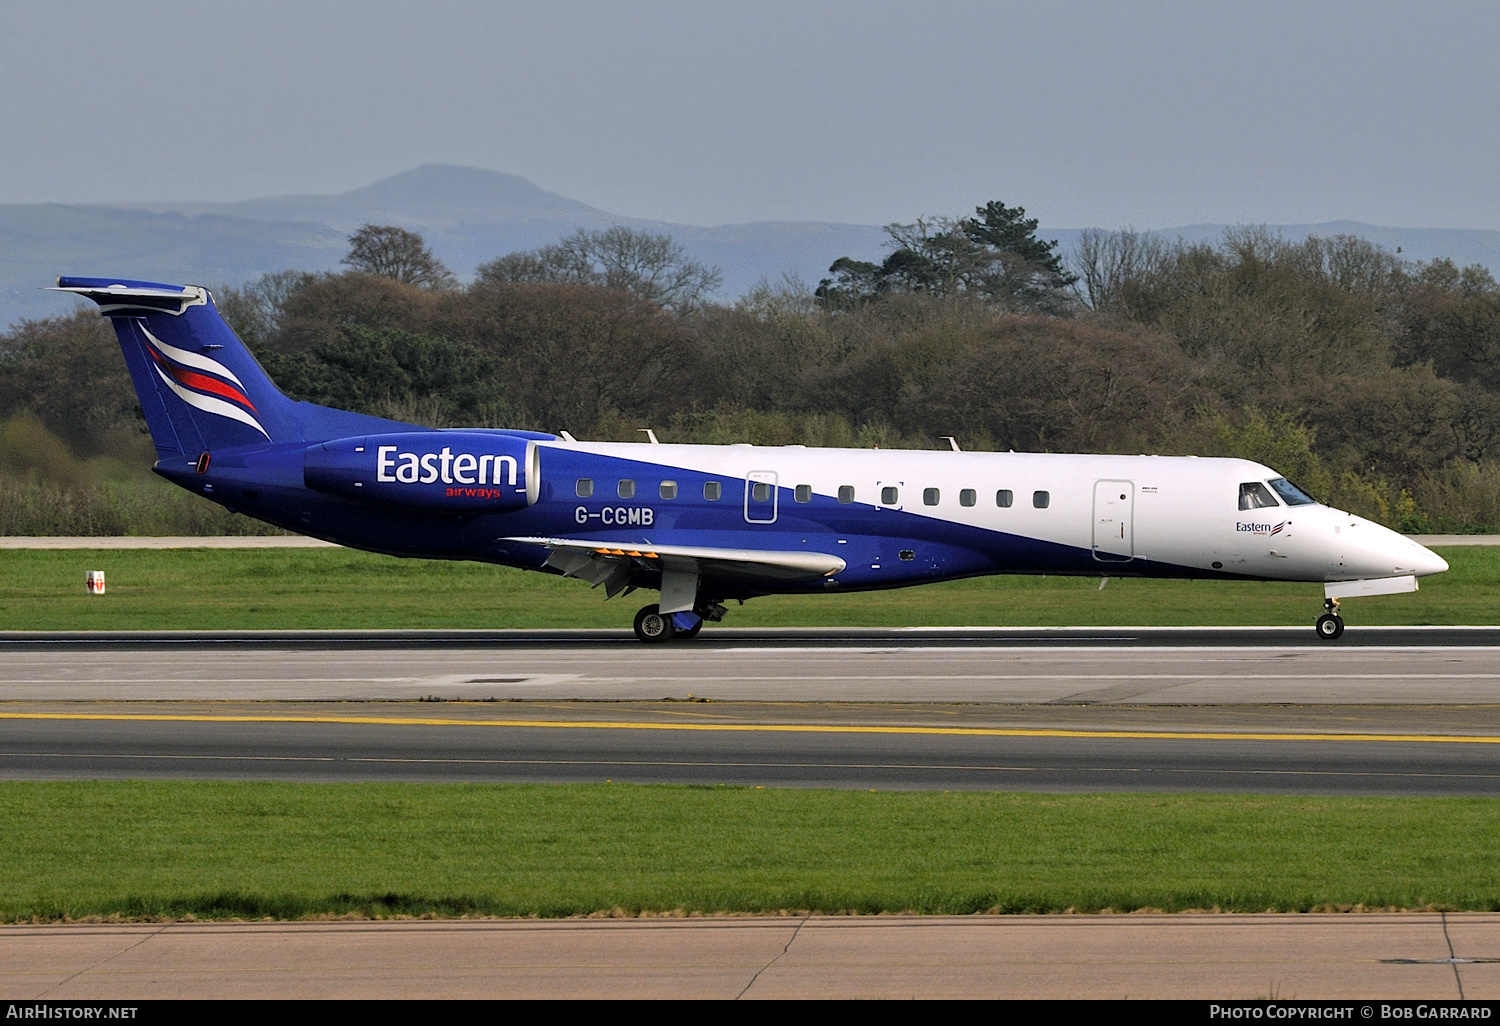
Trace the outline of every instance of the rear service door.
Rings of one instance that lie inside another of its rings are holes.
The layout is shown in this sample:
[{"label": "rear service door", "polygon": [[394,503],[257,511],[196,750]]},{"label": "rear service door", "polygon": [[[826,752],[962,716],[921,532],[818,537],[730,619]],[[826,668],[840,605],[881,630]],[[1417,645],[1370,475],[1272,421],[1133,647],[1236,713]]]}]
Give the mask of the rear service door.
[{"label": "rear service door", "polygon": [[776,522],[778,497],[777,473],[769,471],[753,471],[746,474],[744,515],[747,522],[757,524],[769,524]]},{"label": "rear service door", "polygon": [[1093,508],[1093,554],[1095,559],[1102,562],[1128,562],[1134,558],[1133,543],[1133,503],[1134,489],[1132,481],[1101,480],[1095,482]]}]

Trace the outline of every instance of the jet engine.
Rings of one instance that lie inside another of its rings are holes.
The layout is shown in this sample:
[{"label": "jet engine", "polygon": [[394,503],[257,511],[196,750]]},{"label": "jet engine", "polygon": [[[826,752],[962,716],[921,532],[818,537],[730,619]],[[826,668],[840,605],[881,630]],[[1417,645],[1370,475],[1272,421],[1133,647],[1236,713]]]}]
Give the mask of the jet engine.
[{"label": "jet engine", "polygon": [[371,435],[336,439],[306,448],[304,458],[304,482],[309,488],[364,502],[431,511],[472,514],[525,508],[537,501],[540,485],[538,446],[536,441],[505,434],[480,431],[433,431]]}]

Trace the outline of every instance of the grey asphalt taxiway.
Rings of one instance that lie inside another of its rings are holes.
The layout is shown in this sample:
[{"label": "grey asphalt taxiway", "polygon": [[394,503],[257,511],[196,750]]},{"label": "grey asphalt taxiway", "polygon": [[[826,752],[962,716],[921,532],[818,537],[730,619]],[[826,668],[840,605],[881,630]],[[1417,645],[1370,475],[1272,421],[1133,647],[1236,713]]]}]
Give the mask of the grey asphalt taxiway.
[{"label": "grey asphalt taxiway", "polygon": [[1308,629],[1125,630],[707,631],[694,642],[643,647],[621,632],[337,632],[48,636],[0,634],[0,775],[9,778],[164,777],[319,780],[627,781],[936,789],[1193,790],[1336,794],[1500,794],[1500,636],[1495,628],[1351,629],[1340,644],[1319,643]]}]

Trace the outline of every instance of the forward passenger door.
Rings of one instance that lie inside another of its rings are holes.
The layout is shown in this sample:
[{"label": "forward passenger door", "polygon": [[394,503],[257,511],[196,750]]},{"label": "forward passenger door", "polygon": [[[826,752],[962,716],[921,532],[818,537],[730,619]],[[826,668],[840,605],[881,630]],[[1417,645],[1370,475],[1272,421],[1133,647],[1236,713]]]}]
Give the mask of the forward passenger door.
[{"label": "forward passenger door", "polygon": [[1102,562],[1128,562],[1134,558],[1133,543],[1133,503],[1134,487],[1131,481],[1101,480],[1095,482],[1093,508],[1093,554],[1095,559]]}]

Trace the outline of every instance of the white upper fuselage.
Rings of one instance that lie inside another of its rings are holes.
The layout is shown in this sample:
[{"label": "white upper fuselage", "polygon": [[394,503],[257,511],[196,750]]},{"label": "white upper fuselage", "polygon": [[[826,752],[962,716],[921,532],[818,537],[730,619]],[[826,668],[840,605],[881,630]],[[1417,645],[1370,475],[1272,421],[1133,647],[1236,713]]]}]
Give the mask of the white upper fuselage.
[{"label": "white upper fuselage", "polygon": [[[555,501],[573,500],[574,475],[593,474],[595,495],[575,500],[581,510],[616,502],[618,479],[628,474],[636,486],[632,503],[652,506],[651,541],[668,541],[675,512],[715,509],[724,525],[733,520],[749,540],[787,523],[808,524],[839,515],[835,534],[911,536],[914,517],[936,529],[952,524],[955,539],[976,537],[977,532],[1050,543],[1093,554],[1086,566],[1056,567],[1055,572],[1139,573],[1161,576],[1164,563],[1196,575],[1325,582],[1435,574],[1448,569],[1445,561],[1419,544],[1366,519],[1316,503],[1291,505],[1268,488],[1282,475],[1253,461],[1217,458],[732,446],[543,442],[541,468]],[[723,481],[723,497],[711,502],[685,480],[674,499],[660,498],[659,483],[687,477]],[[1241,485],[1258,482],[1273,504],[1241,510]],[[599,533],[598,517],[571,528],[579,536]],[[653,470],[610,470],[620,460],[652,465]],[[756,482],[771,484],[770,502],[754,501]],[[837,539],[830,537],[807,543],[837,555]],[[1047,567],[1016,567],[1022,571],[1047,572]]]}]

